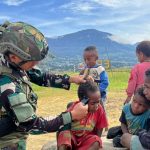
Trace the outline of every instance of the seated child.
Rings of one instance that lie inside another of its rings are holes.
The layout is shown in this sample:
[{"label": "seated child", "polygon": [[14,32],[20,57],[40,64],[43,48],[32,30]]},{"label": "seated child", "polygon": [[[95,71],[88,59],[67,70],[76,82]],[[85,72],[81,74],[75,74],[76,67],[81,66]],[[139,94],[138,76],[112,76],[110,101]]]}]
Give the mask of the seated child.
[{"label": "seated child", "polygon": [[[141,87],[139,88],[138,88],[134,96],[131,104],[129,103],[128,103],[125,105],[124,105],[120,119],[122,132],[125,133],[129,133],[133,135],[136,135],[140,129],[144,129],[148,130],[150,127],[149,128],[150,116],[150,109],[149,111],[150,106],[150,102],[145,96],[143,92],[145,88]],[[114,140],[112,141],[118,141],[116,140],[112,139]]]},{"label": "seated child", "polygon": [[[123,145],[129,149],[136,150],[150,150],[150,128],[148,129],[149,130],[141,129],[137,135],[132,135],[128,133],[123,134],[123,136],[121,138],[121,142]],[[147,99],[150,101],[150,69],[149,69],[145,72],[144,83],[144,93]],[[150,127],[150,124],[148,126]],[[150,123],[150,121],[148,122]]]},{"label": "seated child", "polygon": [[71,127],[71,129],[67,130],[61,131],[58,133],[57,140],[58,150],[74,149],[77,150],[85,150],[89,149],[93,150],[97,150],[101,148],[102,148],[102,142],[100,137],[101,137],[102,132],[103,128],[107,127],[108,125],[107,119],[106,118],[105,113],[101,105],[100,104],[100,98],[101,98],[99,90],[96,83],[95,83],[91,81],[87,81],[87,82],[80,85],[78,89],[78,93],[79,101],[77,101],[72,104],[68,109],[67,111],[71,111],[78,102],[83,100],[87,100],[88,106],[88,112],[87,116],[83,119],[79,121],[76,121],[72,122]]}]

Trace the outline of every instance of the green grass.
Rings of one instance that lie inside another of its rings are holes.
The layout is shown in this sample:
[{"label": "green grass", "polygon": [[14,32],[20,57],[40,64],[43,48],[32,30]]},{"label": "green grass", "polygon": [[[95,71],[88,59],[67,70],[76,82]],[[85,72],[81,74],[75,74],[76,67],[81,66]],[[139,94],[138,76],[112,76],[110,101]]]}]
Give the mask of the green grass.
[{"label": "green grass", "polygon": [[[114,70],[110,71],[112,70],[108,71],[107,71],[109,79],[109,84],[108,91],[124,91],[126,89],[128,81],[129,75],[130,74],[129,70]],[[42,94],[42,97],[50,96],[51,94],[51,93],[55,92],[57,96],[57,93],[61,93],[59,92],[64,90],[63,89],[53,88],[52,87],[50,92],[49,88],[45,87],[41,87],[34,84],[33,83],[33,87],[35,91],[36,93],[37,91],[39,98]],[[76,92],[78,85],[72,84],[71,87],[70,91],[75,92]],[[75,72],[66,72],[67,74],[72,76],[74,75],[78,75],[78,72],[74,73]],[[41,89],[43,91],[43,89],[45,93],[44,95],[41,93]]]},{"label": "green grass", "polygon": [[128,81],[129,76],[129,72],[128,71],[122,72],[124,71],[119,72],[118,70],[117,72],[115,71],[116,72],[111,71],[109,73],[108,71],[109,81],[110,83],[108,89],[110,91],[121,91],[126,89]]}]

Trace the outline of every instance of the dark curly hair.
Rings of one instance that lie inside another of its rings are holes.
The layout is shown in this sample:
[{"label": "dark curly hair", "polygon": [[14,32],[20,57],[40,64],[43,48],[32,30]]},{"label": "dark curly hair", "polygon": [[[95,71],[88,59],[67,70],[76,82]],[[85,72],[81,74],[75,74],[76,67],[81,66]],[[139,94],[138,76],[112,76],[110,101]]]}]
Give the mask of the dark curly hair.
[{"label": "dark curly hair", "polygon": [[78,96],[79,100],[82,100],[84,98],[88,98],[88,93],[90,92],[95,93],[93,92],[99,91],[99,89],[96,83],[92,81],[86,81],[86,82],[79,85],[78,90]]},{"label": "dark curly hair", "polygon": [[144,87],[142,86],[138,88],[135,94],[137,94],[141,96],[144,100],[144,103],[150,107],[150,100],[147,99],[144,93]]},{"label": "dark curly hair", "polygon": [[136,50],[137,53],[142,52],[146,57],[150,57],[150,41],[143,41],[141,42],[137,45]]},{"label": "dark curly hair", "polygon": [[95,52],[95,54],[97,57],[98,60],[98,51],[96,47],[94,46],[89,46],[85,48],[84,51],[85,52]]}]

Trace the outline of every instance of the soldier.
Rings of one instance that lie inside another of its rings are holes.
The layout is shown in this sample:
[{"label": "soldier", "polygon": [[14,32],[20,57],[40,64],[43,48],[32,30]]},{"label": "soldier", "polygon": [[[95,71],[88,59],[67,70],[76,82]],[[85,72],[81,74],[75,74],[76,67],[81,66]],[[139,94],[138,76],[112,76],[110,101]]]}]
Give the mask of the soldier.
[{"label": "soldier", "polygon": [[[28,71],[34,67],[40,60],[44,59],[47,54],[48,50],[48,45],[42,33],[34,27],[30,25],[23,22],[9,23],[7,22],[0,26],[0,51],[1,55],[0,68],[0,136],[4,136],[0,138],[0,149],[11,150],[11,149],[24,150],[26,149],[26,140],[29,133],[37,133],[54,132],[58,130],[60,126],[64,126],[68,124],[73,120],[78,120],[86,116],[87,112],[87,107],[82,105],[81,102],[73,111],[69,112],[61,113],[59,116],[52,120],[41,118],[43,117],[37,117],[36,113],[37,97],[32,88],[29,81],[29,78],[35,83],[39,85],[57,87],[67,89],[69,89],[71,83],[78,83],[86,81],[80,76],[75,76],[71,77],[67,75],[52,75],[47,73],[43,73],[37,74],[32,71]],[[29,72],[27,76],[26,70]]]}]

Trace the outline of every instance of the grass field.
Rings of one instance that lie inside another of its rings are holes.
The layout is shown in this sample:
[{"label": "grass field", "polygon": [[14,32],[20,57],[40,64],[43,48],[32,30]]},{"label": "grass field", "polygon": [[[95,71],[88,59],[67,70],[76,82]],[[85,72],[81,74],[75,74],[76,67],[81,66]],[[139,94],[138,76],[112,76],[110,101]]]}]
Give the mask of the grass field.
[{"label": "grass field", "polygon": [[[48,115],[54,116],[59,114],[63,111],[65,111],[66,105],[69,101],[77,100],[77,94],[76,89],[77,91],[77,85],[72,84],[70,89],[69,91],[62,89],[51,88],[41,87],[33,85],[35,92],[39,95],[37,115],[42,116],[50,116]],[[129,71],[123,72],[122,70],[121,72],[117,71],[108,71],[109,79],[110,84],[108,90],[108,97],[106,105],[108,118],[109,122],[109,126],[111,127],[119,124],[118,118],[119,118],[123,104],[124,101],[126,97],[125,88],[126,90],[127,83],[129,76]],[[48,133],[50,134],[40,135],[30,135],[27,142],[27,150],[40,150],[43,144],[47,143],[47,141],[51,141],[55,139],[55,133]]]}]

